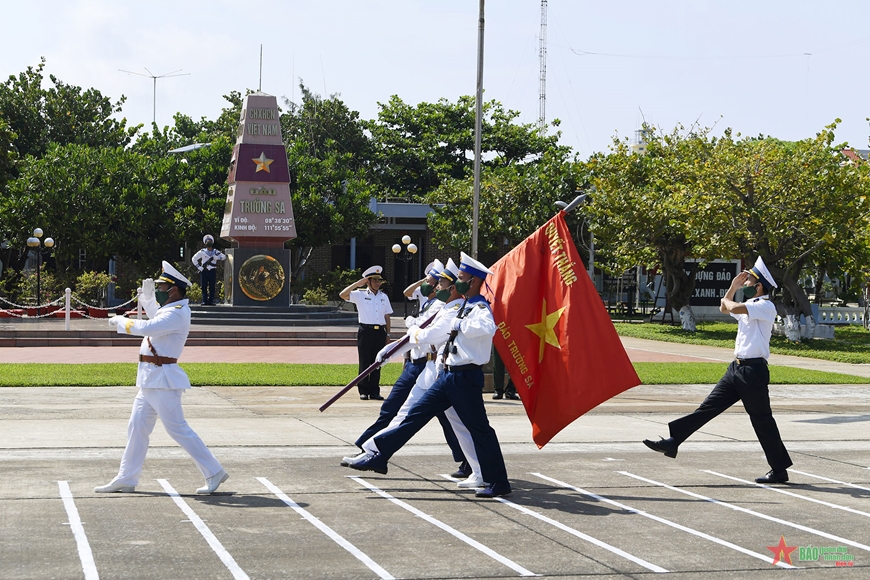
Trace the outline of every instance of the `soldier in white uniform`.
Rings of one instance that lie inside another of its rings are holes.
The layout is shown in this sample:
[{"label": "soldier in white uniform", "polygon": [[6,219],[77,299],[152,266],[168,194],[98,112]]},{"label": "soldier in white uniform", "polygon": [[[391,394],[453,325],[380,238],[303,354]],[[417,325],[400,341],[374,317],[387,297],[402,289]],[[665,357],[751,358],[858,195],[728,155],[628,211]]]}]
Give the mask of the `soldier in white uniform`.
[{"label": "soldier in white uniform", "polygon": [[141,301],[149,320],[135,320],[116,315],[108,321],[119,333],[144,336],[140,349],[136,386],[140,389],[134,401],[128,428],[128,440],[122,458],[118,475],[109,483],[94,489],[97,493],[120,492],[133,492],[139,481],[149,444],[149,438],[158,417],[171,437],[187,451],[205,478],[205,485],[195,491],[200,494],[212,494],[229,476],[218,461],[185,420],[181,402],[182,393],[191,386],[187,375],[177,364],[189,332],[191,314],[185,294],[190,282],[165,260],[163,271],[156,284],[152,279],[143,280]]},{"label": "soldier in white uniform", "polygon": [[[406,393],[404,402],[387,424],[377,431],[370,429],[357,442],[364,452],[354,457],[345,457],[341,464],[350,467],[357,463],[370,459],[379,451],[374,441],[375,437],[399,426],[417,402],[435,381],[438,374],[436,367],[436,356],[430,356],[444,346],[448,339],[452,322],[457,315],[464,301],[462,296],[454,288],[460,271],[451,258],[439,274],[437,312],[431,324],[424,329],[416,328],[417,332],[411,338],[410,329],[418,325],[409,326],[409,342],[392,356],[398,356],[405,351],[430,353],[423,360],[425,367],[416,379],[410,393]],[[459,469],[451,476],[464,479],[457,486],[464,488],[482,487],[484,483],[471,434],[459,418],[453,407],[436,414],[455,460],[461,462]],[[376,360],[382,363],[390,344],[378,353]],[[420,323],[429,318],[429,311],[418,318]]]},{"label": "soldier in white uniform", "polygon": [[[773,323],[776,315],[776,306],[770,301],[769,290],[778,287],[760,256],[751,270],[742,272],[735,277],[720,304],[720,312],[729,314],[738,321],[738,330],[735,345],[735,359],[709,395],[693,413],[669,423],[670,437],[659,441],[643,440],[646,446],[671,458],[675,458],[680,444],[709,421],[740,400],[744,405],[771,469],[767,474],[754,480],[759,483],[784,483],[788,481],[787,468],[793,464],[783,443],[770,407],[768,358],[770,354],[769,345]],[[734,302],[735,294],[741,287],[747,301],[743,303]]]},{"label": "soldier in white uniform", "polygon": [[[381,266],[373,266],[364,271],[362,279],[351,284],[341,291],[340,298],[356,305],[359,319],[359,327],[357,338],[359,373],[361,373],[374,363],[376,354],[386,343],[390,328],[390,315],[393,311],[388,296],[380,290],[383,280]],[[357,385],[361,400],[385,400],[380,394],[380,369],[376,369]]]},{"label": "soldier in white uniform", "polygon": [[[434,383],[413,406],[406,417],[399,426],[373,438],[379,452],[369,459],[350,466],[359,470],[386,473],[389,459],[438,412],[453,407],[461,421],[469,429],[486,486],[475,492],[477,497],[492,498],[509,494],[511,489],[497,436],[488,421],[482,397],[483,381],[482,365],[489,361],[496,326],[489,305],[480,293],[480,289],[487,275],[493,273],[481,263],[462,253],[456,291],[466,297],[465,304],[450,322],[449,338],[443,350],[445,367]],[[412,327],[408,332],[413,339],[429,330]],[[431,333],[444,331],[439,324]]]},{"label": "soldier in white uniform", "polygon": [[214,305],[215,301],[216,283],[216,274],[217,262],[225,260],[226,256],[219,250],[214,248],[214,240],[213,236],[206,234],[203,239],[203,243],[206,247],[198,251],[192,258],[192,262],[199,272],[201,277],[202,301],[202,305]]}]

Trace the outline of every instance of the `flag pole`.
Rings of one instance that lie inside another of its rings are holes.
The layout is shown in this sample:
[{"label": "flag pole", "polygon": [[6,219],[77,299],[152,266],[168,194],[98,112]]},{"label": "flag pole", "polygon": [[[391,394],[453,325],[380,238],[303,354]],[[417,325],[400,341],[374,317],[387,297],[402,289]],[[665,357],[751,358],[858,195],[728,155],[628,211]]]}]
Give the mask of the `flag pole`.
[{"label": "flag pole", "polygon": [[[324,411],[336,401],[367,377],[370,374],[382,366],[382,362],[375,361],[354,379],[326,402],[319,408],[320,413]],[[395,342],[385,355],[384,360],[389,360],[398,350],[409,342],[409,336],[406,334],[403,338]],[[426,327],[433,321],[437,314],[437,312],[418,326],[422,329]]]}]

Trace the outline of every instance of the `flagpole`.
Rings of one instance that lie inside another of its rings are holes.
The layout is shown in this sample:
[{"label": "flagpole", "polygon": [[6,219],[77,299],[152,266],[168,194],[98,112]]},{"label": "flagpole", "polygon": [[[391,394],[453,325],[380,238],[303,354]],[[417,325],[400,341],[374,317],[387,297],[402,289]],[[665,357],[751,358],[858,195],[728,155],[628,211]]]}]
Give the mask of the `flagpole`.
[{"label": "flagpole", "polygon": [[483,89],[484,33],[484,8],[485,0],[479,0],[479,24],[478,47],[477,78],[475,105],[475,125],[473,181],[472,249],[471,254],[475,260],[478,256],[478,233],[480,186],[481,156],[482,107]]}]

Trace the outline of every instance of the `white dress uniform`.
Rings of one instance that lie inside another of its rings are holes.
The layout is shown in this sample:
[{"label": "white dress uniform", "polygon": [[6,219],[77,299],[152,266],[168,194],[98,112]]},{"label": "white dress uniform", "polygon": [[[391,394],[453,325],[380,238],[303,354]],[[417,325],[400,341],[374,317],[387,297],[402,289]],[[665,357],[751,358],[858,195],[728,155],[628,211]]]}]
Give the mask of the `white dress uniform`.
[{"label": "white dress uniform", "polygon": [[[187,374],[174,362],[168,363],[160,359],[169,359],[175,361],[180,357],[189,333],[191,314],[187,298],[161,306],[154,300],[143,297],[141,302],[150,320],[136,320],[118,317],[117,332],[121,334],[145,336],[141,344],[136,386],[140,389],[135,399],[128,425],[128,440],[122,458],[119,472],[113,482],[119,485],[134,486],[138,484],[149,444],[150,435],[159,416],[167,432],[191,457],[203,475],[207,480],[224,471],[219,462],[185,420],[181,402],[182,393],[191,386]],[[154,359],[162,363],[146,362],[141,358]]]},{"label": "white dress uniform", "polygon": [[[360,374],[374,363],[375,357],[380,349],[387,343],[386,321],[393,311],[387,294],[381,290],[376,293],[367,288],[350,291],[348,301],[356,305],[359,322],[359,329],[357,335],[358,367]],[[358,383],[357,387],[361,398],[368,399],[382,400],[380,393],[380,369],[376,369]],[[372,266],[363,273],[364,278],[376,277],[380,278],[382,266]]]}]

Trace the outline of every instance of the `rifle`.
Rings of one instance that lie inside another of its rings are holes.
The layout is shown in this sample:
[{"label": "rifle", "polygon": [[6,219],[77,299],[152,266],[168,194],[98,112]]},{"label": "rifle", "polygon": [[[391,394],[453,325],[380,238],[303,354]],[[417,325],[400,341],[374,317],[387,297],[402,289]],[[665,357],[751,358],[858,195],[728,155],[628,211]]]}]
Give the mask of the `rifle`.
[{"label": "rifle", "polygon": [[[370,374],[379,368],[383,363],[376,361],[354,379],[326,402],[319,408],[320,413],[324,411],[336,401],[358,384]],[[403,338],[394,343],[384,356],[384,360],[389,360],[394,353],[409,342],[409,336],[406,334]],[[438,313],[437,312],[418,326],[422,329],[426,327],[434,320]]]}]

